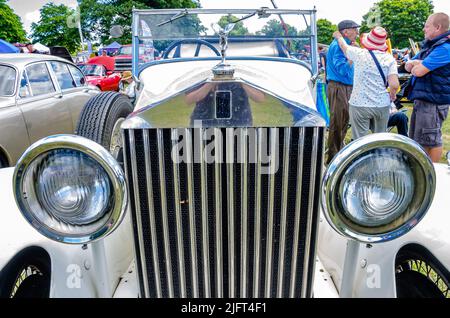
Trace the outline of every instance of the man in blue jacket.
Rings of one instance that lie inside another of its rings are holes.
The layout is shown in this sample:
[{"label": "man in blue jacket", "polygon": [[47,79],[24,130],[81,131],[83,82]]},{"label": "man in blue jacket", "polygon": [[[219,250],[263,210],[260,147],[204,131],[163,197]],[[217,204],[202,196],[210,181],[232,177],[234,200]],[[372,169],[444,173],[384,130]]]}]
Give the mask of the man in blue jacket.
[{"label": "man in blue jacket", "polygon": [[[328,50],[326,70],[326,75],[328,84],[327,91],[327,96],[330,107],[330,119],[328,141],[328,153],[327,164],[331,161],[335,154],[342,149],[345,136],[346,135],[349,121],[349,101],[353,85],[353,67],[340,48],[337,41],[333,40]],[[351,44],[357,39],[359,25],[353,21],[349,20],[345,20],[338,23],[338,28],[347,43]]]},{"label": "man in blue jacket", "polygon": [[408,98],[414,101],[414,105],[410,127],[409,136],[423,146],[433,162],[439,162],[442,155],[442,134],[441,130],[443,121],[447,118],[450,102],[450,47],[449,16],[444,13],[436,13],[429,16],[424,27],[425,39],[422,49],[414,58],[405,65],[405,69],[413,75],[412,82],[412,88],[409,94]]}]

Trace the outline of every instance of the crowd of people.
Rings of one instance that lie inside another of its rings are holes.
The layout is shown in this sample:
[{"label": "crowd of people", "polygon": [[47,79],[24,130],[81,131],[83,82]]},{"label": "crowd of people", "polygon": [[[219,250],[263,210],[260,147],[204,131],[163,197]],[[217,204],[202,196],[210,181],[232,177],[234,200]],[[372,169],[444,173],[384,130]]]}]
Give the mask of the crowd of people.
[{"label": "crowd of people", "polygon": [[[425,38],[420,52],[412,57],[409,51],[388,53],[387,31],[381,26],[374,27],[370,32],[359,35],[359,25],[350,19],[338,23],[338,30],[333,35],[334,39],[326,54],[324,48],[319,47],[320,64],[325,68],[325,76],[327,83],[327,96],[330,107],[330,119],[327,164],[343,146],[348,127],[351,126],[352,140],[356,139],[371,133],[386,132],[388,126],[397,126],[398,132],[413,139],[421,145],[434,162],[438,162],[442,154],[442,123],[447,117],[450,104],[450,45],[449,16],[444,13],[435,13],[428,17],[424,28]],[[408,118],[404,113],[399,111],[399,90],[414,104],[408,133]],[[399,69],[411,73],[412,77],[401,91],[398,77]],[[358,35],[360,44],[356,42]]]}]

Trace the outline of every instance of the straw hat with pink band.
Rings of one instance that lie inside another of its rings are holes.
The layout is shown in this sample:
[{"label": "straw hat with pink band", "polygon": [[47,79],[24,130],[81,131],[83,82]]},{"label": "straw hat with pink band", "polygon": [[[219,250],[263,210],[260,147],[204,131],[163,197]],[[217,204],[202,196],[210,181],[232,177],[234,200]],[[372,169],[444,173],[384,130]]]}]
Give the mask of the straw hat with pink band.
[{"label": "straw hat with pink band", "polygon": [[374,27],[369,33],[365,33],[361,35],[360,39],[361,45],[365,48],[369,50],[377,50],[381,51],[386,52],[388,48],[388,46],[386,43],[387,37],[387,33],[385,29],[381,27]]}]

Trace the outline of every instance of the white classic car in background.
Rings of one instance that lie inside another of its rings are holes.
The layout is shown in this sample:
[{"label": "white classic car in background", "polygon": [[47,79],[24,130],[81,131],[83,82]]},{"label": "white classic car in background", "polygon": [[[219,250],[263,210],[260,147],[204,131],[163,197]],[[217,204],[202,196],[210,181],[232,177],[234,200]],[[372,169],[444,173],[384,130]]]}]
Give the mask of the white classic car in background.
[{"label": "white classic car in background", "polygon": [[[441,164],[433,165],[419,146],[409,139],[393,134],[371,135],[353,142],[340,152],[325,170],[323,165],[324,121],[315,110],[314,89],[317,67],[315,10],[134,10],[133,15],[133,51],[143,46],[165,51],[164,59],[139,65],[139,53],[132,56],[137,95],[133,113],[129,100],[113,91],[93,97],[83,110],[77,128],[78,135],[56,135],[41,140],[30,147],[14,168],[0,170],[0,197],[4,210],[0,231],[0,295],[6,297],[336,297],[448,297],[450,239],[444,189],[450,186],[449,168]],[[274,42],[279,49],[263,56],[236,55],[226,58],[228,44],[245,46],[247,37],[232,35],[233,25],[201,29],[199,25],[232,13],[248,27],[283,17],[282,22],[302,27],[297,35],[254,33],[248,41],[251,47],[257,41]],[[311,65],[288,57],[292,49],[312,49]],[[202,56],[205,50],[216,56]]]}]

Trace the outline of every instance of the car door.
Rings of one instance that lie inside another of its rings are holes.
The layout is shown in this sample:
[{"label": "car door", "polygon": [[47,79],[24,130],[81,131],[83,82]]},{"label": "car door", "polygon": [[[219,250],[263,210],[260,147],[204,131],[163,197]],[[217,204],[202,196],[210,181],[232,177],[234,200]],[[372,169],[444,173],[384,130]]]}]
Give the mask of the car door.
[{"label": "car door", "polygon": [[[60,63],[65,64],[66,68],[63,68],[65,76],[70,77],[73,81],[76,87],[68,88],[63,90],[62,92],[66,100],[66,106],[69,110],[71,114],[73,121],[73,126],[76,128],[81,111],[89,99],[100,92],[96,87],[91,86],[86,83],[83,73],[79,69],[73,65],[68,63],[58,62],[56,63]],[[69,69],[67,74],[66,69]]]},{"label": "car door", "polygon": [[50,135],[64,133],[73,133],[74,129],[72,118],[69,110],[64,105],[63,96],[57,85],[53,81],[48,67],[47,62],[39,62],[28,65],[23,72],[20,83],[19,96],[17,103],[23,114],[31,143]]}]

